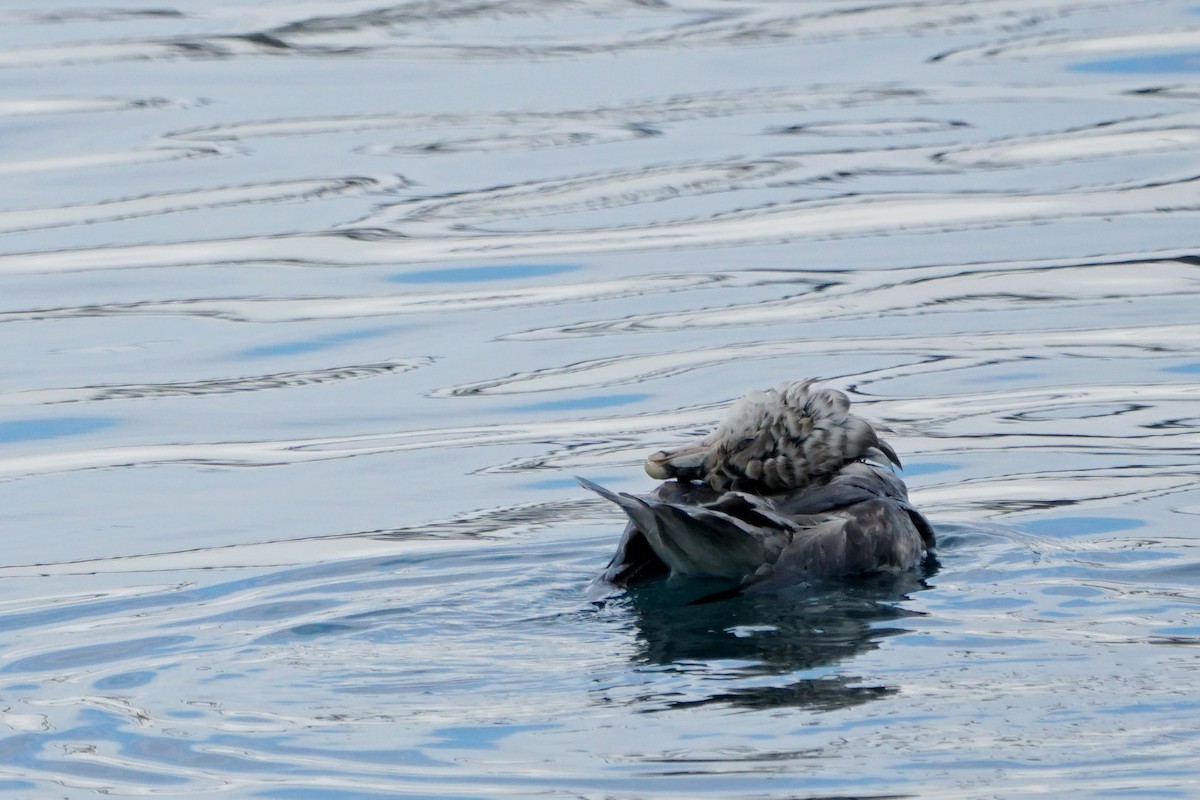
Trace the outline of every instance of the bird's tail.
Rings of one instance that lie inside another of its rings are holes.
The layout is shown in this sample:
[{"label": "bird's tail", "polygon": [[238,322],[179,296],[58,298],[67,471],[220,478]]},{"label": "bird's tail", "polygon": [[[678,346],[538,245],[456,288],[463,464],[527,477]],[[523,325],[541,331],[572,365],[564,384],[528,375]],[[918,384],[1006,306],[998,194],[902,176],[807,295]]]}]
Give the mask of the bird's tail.
[{"label": "bird's tail", "polygon": [[717,508],[669,502],[652,498],[643,499],[624,493],[616,493],[583,478],[576,478],[581,485],[619,506],[637,529],[641,531],[657,556],[677,575],[741,578],[778,557],[784,541],[773,541],[771,537],[764,537],[761,526],[755,526]]}]

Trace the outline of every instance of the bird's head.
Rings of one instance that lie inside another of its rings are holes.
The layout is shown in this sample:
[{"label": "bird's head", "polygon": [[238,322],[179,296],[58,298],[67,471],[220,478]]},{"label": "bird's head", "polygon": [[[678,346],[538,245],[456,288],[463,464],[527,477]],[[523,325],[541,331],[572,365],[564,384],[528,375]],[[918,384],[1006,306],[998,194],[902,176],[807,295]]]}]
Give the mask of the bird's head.
[{"label": "bird's head", "polygon": [[839,390],[816,388],[811,379],[786,384],[766,391],[752,391],[736,402],[716,429],[696,443],[670,451],[658,451],[648,458],[645,467],[649,476],[663,480],[705,480],[716,490],[734,489],[759,494],[772,494],[801,488],[827,479],[848,462],[868,459],[900,466],[899,458],[867,422],[849,413],[850,400]]}]

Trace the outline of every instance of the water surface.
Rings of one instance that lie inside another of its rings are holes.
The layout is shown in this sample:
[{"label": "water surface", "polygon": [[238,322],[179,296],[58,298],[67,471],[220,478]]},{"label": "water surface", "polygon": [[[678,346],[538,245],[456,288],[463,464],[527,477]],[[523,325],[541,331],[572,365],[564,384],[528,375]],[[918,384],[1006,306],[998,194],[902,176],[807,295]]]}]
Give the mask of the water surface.
[{"label": "water surface", "polygon": [[[1006,797],[1042,792],[1089,797],[1194,797],[1200,780],[1196,646],[1200,643],[1200,237],[1200,15],[1186,2],[624,2],[369,3],[340,2],[0,4],[0,232],[0,521],[0,790],[16,796],[226,796],[307,798]],[[606,595],[594,587],[623,523],[572,481],[578,473],[625,491],[648,491],[641,459],[709,428],[742,391],[807,375],[846,390],[903,457],[912,497],[938,527],[941,547],[925,573],[686,607],[697,587],[666,585]]]}]

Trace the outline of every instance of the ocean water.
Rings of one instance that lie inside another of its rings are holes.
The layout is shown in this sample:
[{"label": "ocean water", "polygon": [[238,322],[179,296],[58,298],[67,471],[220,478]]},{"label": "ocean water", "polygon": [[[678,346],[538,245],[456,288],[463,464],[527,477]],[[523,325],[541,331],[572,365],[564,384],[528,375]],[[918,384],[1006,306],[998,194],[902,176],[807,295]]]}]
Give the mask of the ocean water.
[{"label": "ocean water", "polygon": [[[816,798],[1197,797],[1200,785],[1200,6],[1167,1],[521,0],[54,3],[0,3],[0,794],[16,797],[479,798]],[[688,584],[609,593],[593,584],[621,534],[620,514],[574,484],[577,473],[630,493],[653,488],[639,466],[648,453],[702,434],[743,391],[811,375],[847,392],[902,456],[911,497],[937,527],[941,545],[925,572],[688,606]]]}]

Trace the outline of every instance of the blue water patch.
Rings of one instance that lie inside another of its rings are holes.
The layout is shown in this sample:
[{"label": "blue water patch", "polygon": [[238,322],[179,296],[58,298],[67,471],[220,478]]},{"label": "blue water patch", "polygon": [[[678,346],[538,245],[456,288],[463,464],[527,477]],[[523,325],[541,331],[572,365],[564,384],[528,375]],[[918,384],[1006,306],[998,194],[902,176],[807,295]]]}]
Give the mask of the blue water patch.
[{"label": "blue water patch", "polygon": [[1100,534],[1132,529],[1143,527],[1145,523],[1138,519],[1114,517],[1061,517],[1049,519],[1037,520],[1022,523],[1022,527],[1031,532],[1043,535],[1062,536],[1067,537]]},{"label": "blue water patch", "polygon": [[931,462],[907,464],[903,467],[903,473],[905,478],[923,475],[939,473],[954,470],[959,466],[951,463]]},{"label": "blue water patch", "polygon": [[513,407],[512,411],[548,411],[571,410],[587,410],[607,408],[635,403],[650,398],[650,394],[620,394],[618,395],[603,395],[576,397],[530,404]]},{"label": "blue water patch", "polygon": [[0,423],[0,443],[13,443],[87,434],[117,425],[118,419],[103,417],[58,417],[56,418],[17,420]]},{"label": "blue water patch", "polygon": [[986,383],[996,383],[1036,379],[1042,377],[1039,373],[1028,371],[1023,372],[1019,371],[1003,373],[993,375],[979,376],[975,380]]},{"label": "blue water patch", "polygon": [[272,601],[248,606],[193,620],[181,621],[175,624],[183,626],[204,623],[244,620],[260,621],[273,620],[283,620],[317,612],[328,608],[334,604],[328,601],[313,599],[314,600]]},{"label": "blue water patch", "polygon": [[[78,713],[75,725],[33,735],[25,733],[0,739],[0,758],[7,769],[17,768],[24,772],[32,771],[40,775],[47,770],[68,780],[56,779],[60,785],[79,785],[72,779],[81,778],[89,785],[106,785],[137,786],[147,794],[156,794],[148,787],[177,786],[188,781],[186,776],[153,771],[153,765],[126,761],[128,765],[107,763],[103,760],[75,759],[70,756],[77,742],[118,742],[122,753],[127,752],[128,744],[140,738],[123,730],[130,720],[128,715],[96,709],[83,709]],[[36,797],[55,796],[56,792],[37,791],[25,796]],[[156,737],[154,741],[169,742],[166,737]]]},{"label": "blue water patch", "polygon": [[94,682],[93,687],[100,690],[122,690],[142,686],[151,682],[155,677],[155,673],[150,671],[131,671],[107,676]]},{"label": "blue water patch", "polygon": [[1190,51],[1188,52],[1168,53],[1116,59],[1108,59],[1078,63],[1070,66],[1071,71],[1106,74],[1149,73],[1157,74],[1168,73],[1200,72],[1200,52]]},{"label": "blue water patch", "polygon": [[1157,636],[1193,639],[1200,643],[1200,625],[1185,625],[1181,626],[1162,627],[1153,629],[1152,633]]},{"label": "blue water patch", "polygon": [[[557,478],[528,483],[521,485],[525,488],[534,489],[551,489],[574,488],[581,489],[579,483],[573,478]],[[622,479],[614,477],[602,477],[589,479],[606,486],[609,482],[615,482]]]},{"label": "blue water patch", "polygon": [[292,642],[324,636],[343,634],[357,630],[356,626],[332,622],[314,622],[296,625],[283,630],[273,632],[260,637],[258,641],[264,643],[273,643]]},{"label": "blue water patch", "polygon": [[508,725],[454,726],[436,729],[430,732],[440,739],[425,746],[428,748],[481,749],[493,749],[500,740],[514,734],[551,729],[558,727],[550,724],[530,724],[526,725]]},{"label": "blue water patch", "polygon": [[[256,796],[294,800],[395,800],[399,797],[412,798],[416,796],[408,793],[400,794],[393,792],[367,792],[347,789],[342,786],[326,788],[291,787],[284,789],[272,789],[257,793]],[[484,800],[489,795],[467,795],[439,792],[422,797],[435,797],[439,800]]]},{"label": "blue water patch", "polygon": [[240,351],[239,356],[244,357],[258,357],[301,354],[328,349],[348,342],[380,336],[388,333],[391,329],[374,328],[370,329],[329,334],[324,336],[250,348]]},{"label": "blue water patch", "polygon": [[987,610],[1000,612],[1025,607],[1031,605],[1032,601],[1026,598],[987,596],[975,599],[956,600],[955,609],[972,610]]},{"label": "blue water patch", "polygon": [[463,283],[468,282],[509,280],[558,274],[579,269],[579,265],[551,264],[512,264],[436,269],[402,273],[391,276],[388,280],[401,283]]},{"label": "blue water patch", "polygon": [[168,710],[164,712],[166,716],[177,719],[198,719],[204,717],[205,713],[199,710],[186,709],[184,710]]},{"label": "blue water patch", "polygon": [[1200,373],[1200,362],[1193,363],[1185,364],[1163,368],[1162,371],[1171,373],[1194,374]]},{"label": "blue water patch", "polygon": [[96,665],[172,652],[193,640],[191,636],[157,636],[123,641],[114,641],[57,650],[24,657],[5,665],[0,671],[7,673],[39,671],[62,671],[80,667]]},{"label": "blue water patch", "polygon": [[1061,596],[1081,598],[1098,598],[1103,597],[1107,594],[1102,590],[1095,587],[1075,584],[1069,585],[1061,585],[1047,586],[1043,587],[1039,590],[1040,594],[1048,596]]}]

